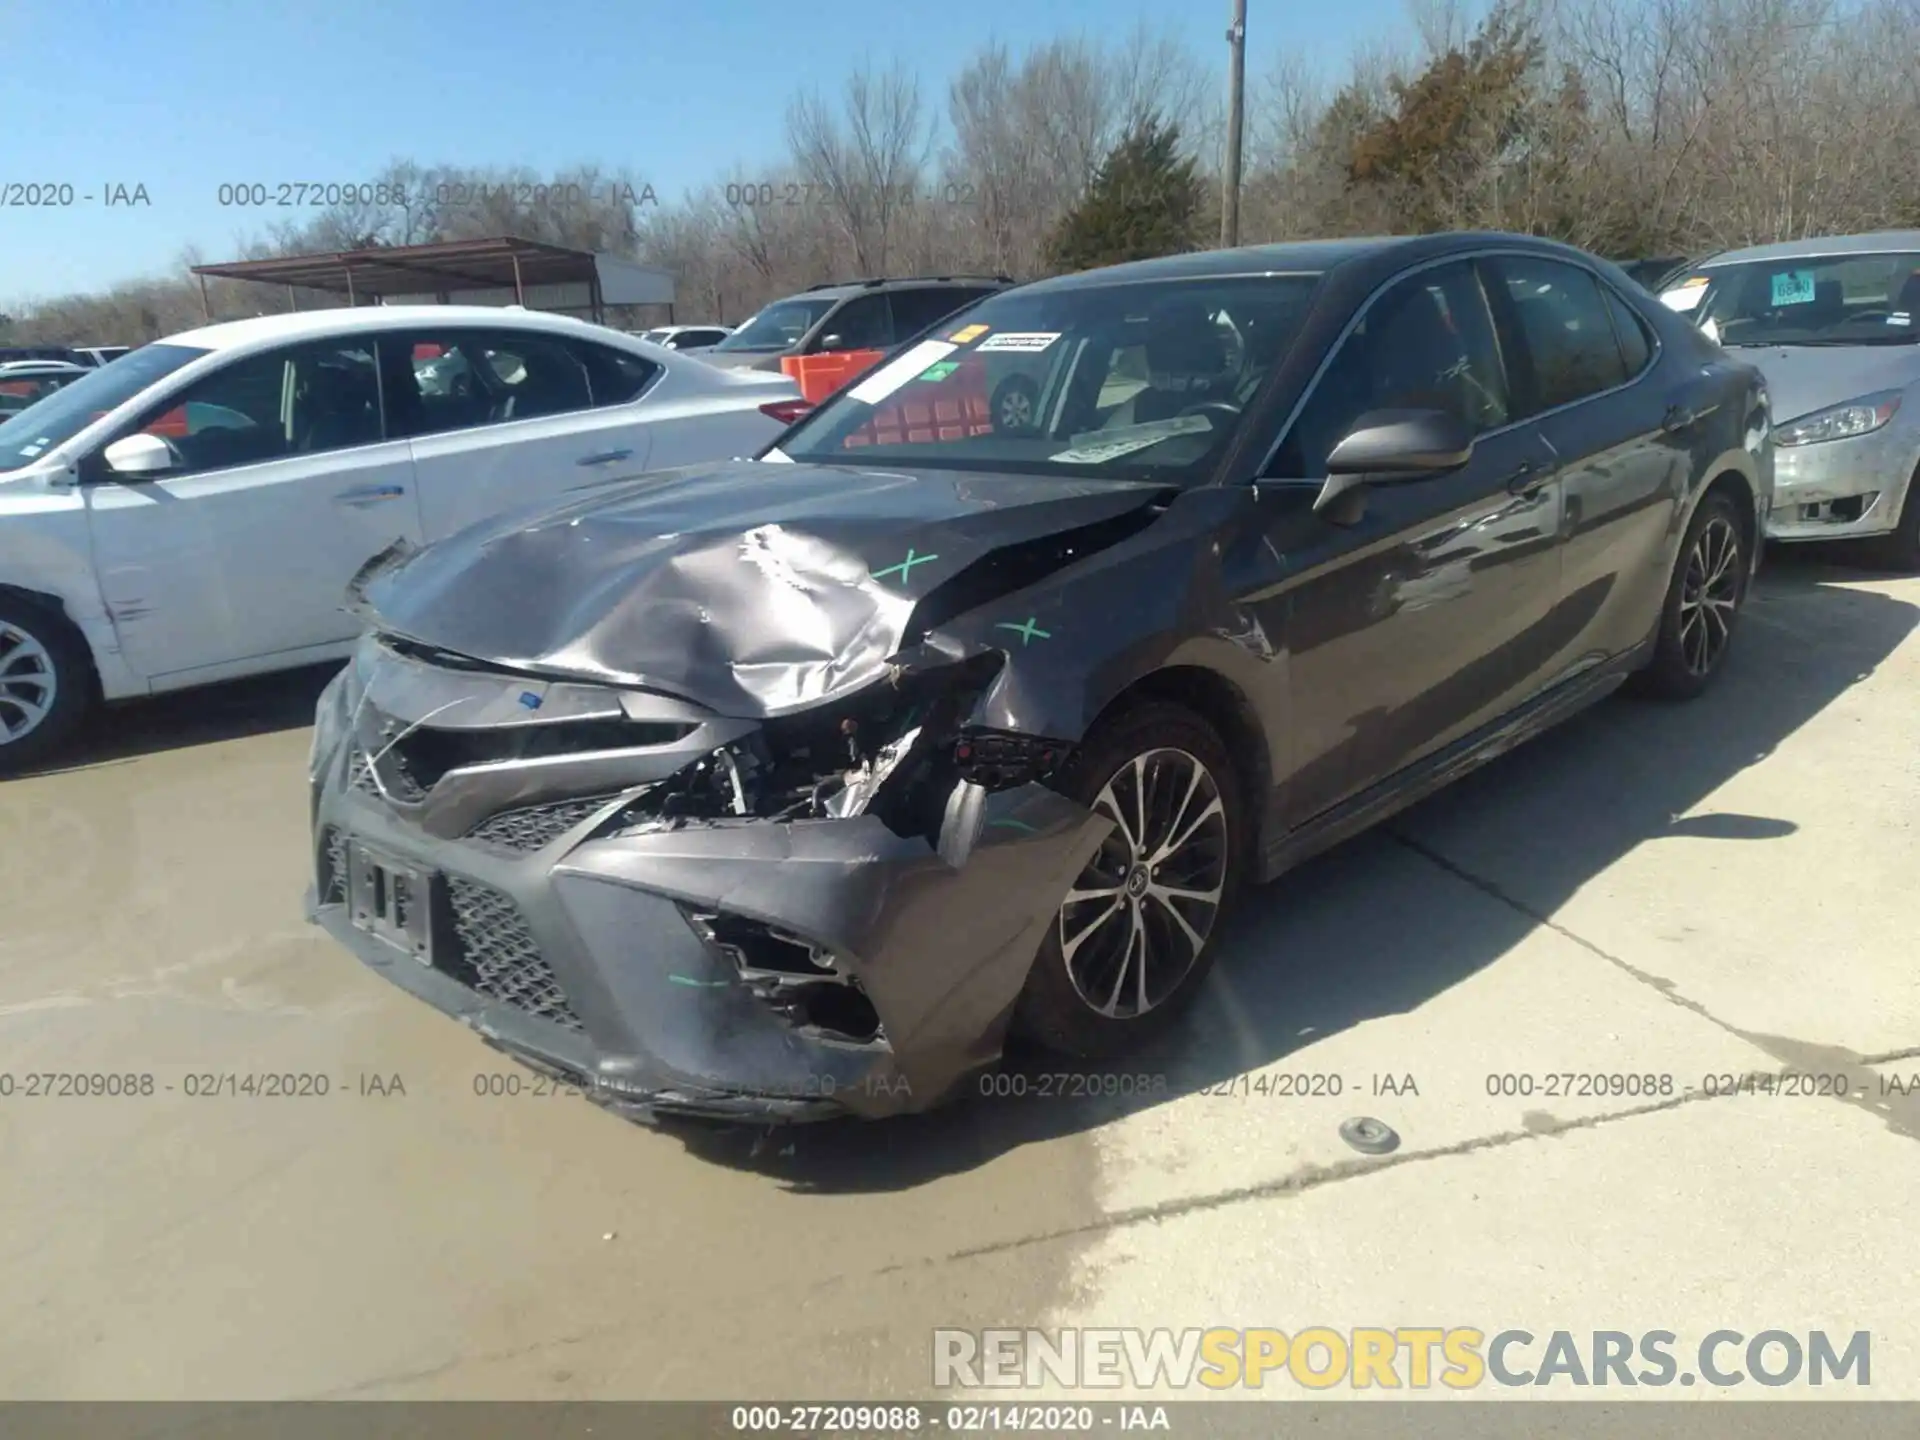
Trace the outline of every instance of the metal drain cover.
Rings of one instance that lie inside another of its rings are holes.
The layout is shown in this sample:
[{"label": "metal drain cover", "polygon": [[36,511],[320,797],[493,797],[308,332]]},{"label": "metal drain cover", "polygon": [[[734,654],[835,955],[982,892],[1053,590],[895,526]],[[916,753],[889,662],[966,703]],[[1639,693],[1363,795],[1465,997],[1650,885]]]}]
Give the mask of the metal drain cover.
[{"label": "metal drain cover", "polygon": [[1399,1147],[1400,1139],[1396,1132],[1383,1122],[1372,1117],[1360,1116],[1345,1120],[1339,1127],[1340,1137],[1353,1148],[1365,1154],[1380,1155],[1390,1153]]}]

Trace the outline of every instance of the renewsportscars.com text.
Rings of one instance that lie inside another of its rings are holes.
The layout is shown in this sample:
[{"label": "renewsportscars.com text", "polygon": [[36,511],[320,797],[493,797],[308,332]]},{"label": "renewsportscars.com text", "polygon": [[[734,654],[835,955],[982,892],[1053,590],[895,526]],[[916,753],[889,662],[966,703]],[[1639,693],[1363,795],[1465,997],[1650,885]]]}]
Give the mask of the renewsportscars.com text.
[{"label": "renewsportscars.com text", "polygon": [[1692,1342],[1672,1332],[1486,1330],[1473,1327],[1309,1327],[1290,1334],[1277,1329],[937,1329],[933,1336],[933,1382],[940,1389],[1012,1389],[1041,1388],[1162,1390],[1252,1388],[1287,1385],[1313,1390],[1514,1387],[1599,1387],[1870,1386],[1871,1334],[1865,1330],[1834,1338],[1825,1331],[1717,1329]]}]

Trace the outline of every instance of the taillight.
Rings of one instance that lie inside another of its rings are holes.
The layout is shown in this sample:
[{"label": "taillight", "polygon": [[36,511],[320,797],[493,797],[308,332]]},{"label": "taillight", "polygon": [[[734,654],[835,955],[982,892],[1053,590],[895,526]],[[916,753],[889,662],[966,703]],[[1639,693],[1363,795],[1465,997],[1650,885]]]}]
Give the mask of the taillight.
[{"label": "taillight", "polygon": [[783,425],[792,425],[808,413],[813,407],[811,403],[804,399],[789,399],[763,404],[759,407],[762,412]]}]

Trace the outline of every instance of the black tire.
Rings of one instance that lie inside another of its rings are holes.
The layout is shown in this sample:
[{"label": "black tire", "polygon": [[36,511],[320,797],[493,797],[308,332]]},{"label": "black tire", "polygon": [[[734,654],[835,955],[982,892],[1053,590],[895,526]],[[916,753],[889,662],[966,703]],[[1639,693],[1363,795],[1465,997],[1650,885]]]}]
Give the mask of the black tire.
[{"label": "black tire", "polygon": [[1880,541],[1877,547],[1879,561],[1889,568],[1907,574],[1920,572],[1920,470],[1909,481],[1902,503],[1902,510],[1895,530]]},{"label": "black tire", "polygon": [[1031,378],[1016,374],[1003,379],[993,392],[990,402],[990,418],[994,431],[1005,434],[1031,434],[1038,426],[1039,388]]},{"label": "black tire", "polygon": [[[1211,727],[1185,708],[1156,700],[1101,725],[1078,751],[1059,781],[1064,794],[1112,816],[1116,804],[1129,812],[1069,891],[1043,941],[1015,1013],[1016,1034],[1050,1052],[1078,1059],[1104,1059],[1131,1051],[1164,1029],[1193,1000],[1213,962],[1222,920],[1245,872],[1248,830],[1240,782],[1224,745]],[[1155,866],[1145,865],[1129,831],[1140,828],[1136,778],[1145,775],[1146,857],[1174,839],[1176,822],[1191,835]],[[1114,1005],[1099,999],[1112,976]],[[1094,898],[1071,898],[1081,890],[1102,892]],[[1210,891],[1218,895],[1211,904],[1196,898]],[[1139,1008],[1142,986],[1149,1004]]]},{"label": "black tire", "polygon": [[92,706],[94,680],[86,643],[60,615],[44,607],[0,593],[0,774],[13,773],[36,766],[65,743]]},{"label": "black tire", "polygon": [[1750,522],[1729,493],[1716,489],[1702,500],[1687,529],[1663,603],[1652,660],[1633,679],[1632,689],[1640,695],[1663,700],[1689,700],[1704,692],[1724,668],[1747,592],[1752,562]]}]

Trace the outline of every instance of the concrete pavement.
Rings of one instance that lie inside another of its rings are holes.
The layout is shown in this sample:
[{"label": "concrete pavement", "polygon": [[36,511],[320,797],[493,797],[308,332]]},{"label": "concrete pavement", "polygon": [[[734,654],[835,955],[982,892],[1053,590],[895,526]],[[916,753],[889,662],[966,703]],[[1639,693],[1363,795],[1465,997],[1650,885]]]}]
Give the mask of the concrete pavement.
[{"label": "concrete pavement", "polygon": [[[17,1398],[710,1398],[927,1395],[934,1326],[1517,1326],[1534,1330],[1872,1330],[1874,1397],[1920,1397],[1920,1303],[1912,1292],[1920,1103],[1879,1077],[1920,1075],[1920,1000],[1910,939],[1920,767],[1920,581],[1873,579],[1796,558],[1772,567],[1750,609],[1733,668],[1710,699],[1679,709],[1614,700],[1260,894],[1242,911],[1202,1006],[1158,1051],[1114,1067],[1100,1086],[1146,1094],[1040,1098],[1058,1067],[1029,1063],[995,1096],[916,1120],[775,1134],[649,1132],[552,1095],[456,1025],[394,991],[300,921],[307,841],[302,771],[313,676],[181,697],[117,714],[70,769],[0,784],[0,1071],[153,1076],[151,1095],[0,1099],[0,1395]],[[1849,1076],[1845,1094],[1707,1094],[1725,1077],[1780,1070]],[[326,1076],[326,1095],[224,1094],[226,1075]],[[1360,1113],[1394,1126],[1400,1149],[1369,1158],[1339,1139],[1339,1121]]]}]

